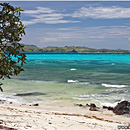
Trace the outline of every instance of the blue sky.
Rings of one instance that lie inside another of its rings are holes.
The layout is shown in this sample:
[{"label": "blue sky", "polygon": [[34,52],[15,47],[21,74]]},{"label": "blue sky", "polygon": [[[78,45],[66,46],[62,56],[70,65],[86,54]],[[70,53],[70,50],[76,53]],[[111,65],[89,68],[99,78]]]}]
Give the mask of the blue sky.
[{"label": "blue sky", "polygon": [[21,7],[24,11],[21,18],[23,22],[26,26],[26,34],[21,42],[25,44],[33,44],[39,47],[56,46],[62,47],[63,46],[84,46],[93,48],[97,48],[120,49],[130,49],[130,1],[101,1],[94,2],[90,1],[71,1],[73,2],[66,1],[38,1],[40,2],[34,1],[9,1],[10,4],[16,7]]}]

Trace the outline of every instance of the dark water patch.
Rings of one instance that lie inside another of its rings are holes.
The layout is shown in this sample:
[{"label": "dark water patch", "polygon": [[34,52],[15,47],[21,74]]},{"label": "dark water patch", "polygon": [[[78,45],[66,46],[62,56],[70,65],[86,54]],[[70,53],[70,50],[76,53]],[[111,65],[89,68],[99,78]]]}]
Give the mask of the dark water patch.
[{"label": "dark water patch", "polygon": [[116,100],[113,102],[120,102],[120,100]]},{"label": "dark water patch", "polygon": [[17,94],[14,96],[34,96],[47,95],[46,93],[37,92],[34,92],[30,93],[25,93]]},{"label": "dark water patch", "polygon": [[124,91],[126,90],[113,90],[115,91],[111,91],[110,94],[124,94]]},{"label": "dark water patch", "polygon": [[103,95],[110,95],[110,93],[100,93]]}]

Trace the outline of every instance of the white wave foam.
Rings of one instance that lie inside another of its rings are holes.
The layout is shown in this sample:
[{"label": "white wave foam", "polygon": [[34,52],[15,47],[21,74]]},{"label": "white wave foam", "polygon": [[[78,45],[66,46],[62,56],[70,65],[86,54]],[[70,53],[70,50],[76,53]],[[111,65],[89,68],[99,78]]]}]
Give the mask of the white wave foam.
[{"label": "white wave foam", "polygon": [[114,85],[102,83],[102,86],[107,87],[114,87],[118,88],[129,87],[126,85]]},{"label": "white wave foam", "polygon": [[86,100],[86,98],[84,98],[72,97],[73,99],[80,100]]},{"label": "white wave foam", "polygon": [[73,68],[69,70],[75,71],[73,70],[78,70],[74,68]]},{"label": "white wave foam", "polygon": [[89,85],[91,83],[87,82],[80,82],[77,80],[67,80],[68,83],[73,83],[83,85]]},{"label": "white wave foam", "polygon": [[78,83],[80,81],[76,80],[67,80],[68,83]]},{"label": "white wave foam", "polygon": [[[105,103],[100,102],[101,104],[101,105],[114,107],[119,103],[123,101],[126,101],[126,99],[124,98],[123,97],[120,101],[112,103],[108,102],[103,102]],[[130,102],[128,99],[127,101]]]},{"label": "white wave foam", "polygon": [[7,95],[1,94],[0,97],[1,100],[5,100],[11,102],[21,102],[23,100],[21,99],[17,99],[12,96],[16,95],[14,93]]},{"label": "white wave foam", "polygon": [[113,65],[115,65],[115,63],[110,64]]},{"label": "white wave foam", "polygon": [[91,95],[87,95],[83,94],[85,95],[79,95],[80,98],[89,98],[90,96]]},{"label": "white wave foam", "polygon": [[102,106],[107,106],[114,107],[119,103],[117,102],[113,103],[107,102],[103,102],[105,103],[100,102]]},{"label": "white wave foam", "polygon": [[79,82],[78,84],[83,85],[87,85],[91,83],[87,82]]}]

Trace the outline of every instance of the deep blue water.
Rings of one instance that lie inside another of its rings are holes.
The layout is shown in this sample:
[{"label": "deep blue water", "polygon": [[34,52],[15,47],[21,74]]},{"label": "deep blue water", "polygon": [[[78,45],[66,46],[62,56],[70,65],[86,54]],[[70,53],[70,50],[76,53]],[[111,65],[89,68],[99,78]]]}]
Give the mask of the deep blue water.
[{"label": "deep blue water", "polygon": [[25,71],[19,76],[17,78],[25,80],[32,80],[49,81],[66,82],[69,80],[77,80],[80,82],[101,83],[125,84],[130,84],[130,54],[27,54],[27,63],[24,67]]}]

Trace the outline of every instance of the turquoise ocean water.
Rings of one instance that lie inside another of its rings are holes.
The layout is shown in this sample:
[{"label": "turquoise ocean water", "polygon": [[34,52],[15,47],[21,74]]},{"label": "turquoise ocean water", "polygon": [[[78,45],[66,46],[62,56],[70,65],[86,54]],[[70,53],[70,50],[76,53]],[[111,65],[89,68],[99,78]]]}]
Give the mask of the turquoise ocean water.
[{"label": "turquoise ocean water", "polygon": [[15,101],[24,102],[41,102],[49,104],[66,103],[72,103],[70,104],[79,103],[88,103],[93,102],[99,104],[104,104],[106,105],[113,104],[121,100],[130,100],[130,54],[83,54],[85,53],[79,54],[72,54],[27,54],[27,63],[24,67],[25,71],[20,74],[20,75],[16,77],[12,77],[12,80],[6,79],[3,81],[4,85],[3,87],[4,91],[3,93],[0,93],[1,98]]}]

